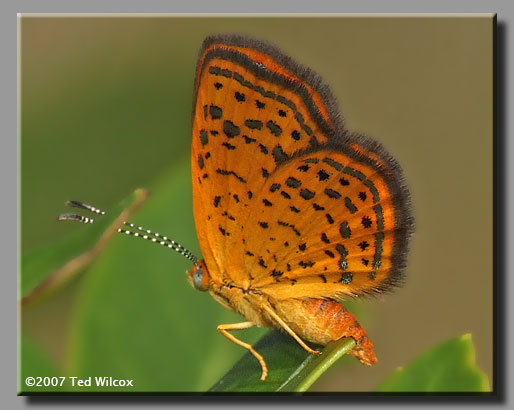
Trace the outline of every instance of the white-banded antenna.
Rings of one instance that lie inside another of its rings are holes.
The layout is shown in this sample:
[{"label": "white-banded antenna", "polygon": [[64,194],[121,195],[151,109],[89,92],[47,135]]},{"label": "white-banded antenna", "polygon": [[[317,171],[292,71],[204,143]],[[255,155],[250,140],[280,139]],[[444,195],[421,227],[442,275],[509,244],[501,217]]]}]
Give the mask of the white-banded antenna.
[{"label": "white-banded antenna", "polygon": [[99,214],[103,215],[106,213],[95,207],[79,201],[72,201],[72,200],[66,202],[66,206],[79,208],[83,209]]},{"label": "white-banded antenna", "polygon": [[78,221],[84,223],[94,223],[94,219],[90,218],[80,215],[72,213],[63,213],[65,214],[60,214],[57,219],[63,221],[63,220],[67,220]]},{"label": "white-banded antenna", "polygon": [[[160,234],[128,222],[124,222],[124,224],[133,230],[118,228],[118,232],[148,240],[174,250],[184,256],[196,265],[199,259],[187,249],[176,241],[172,240],[167,237]],[[72,221],[77,221],[83,223],[93,223],[94,219],[72,213],[63,213],[56,218],[61,221],[67,220]],[[103,216],[106,213],[95,207],[79,201],[67,201],[65,205],[90,211]]]},{"label": "white-banded antenna", "polygon": [[128,222],[124,222],[123,224],[133,229],[131,230],[120,228],[119,227],[118,232],[148,240],[152,242],[156,243],[174,250],[187,258],[195,264],[198,262],[198,258],[195,256],[187,249],[176,241],[172,240],[167,237],[160,234]]}]

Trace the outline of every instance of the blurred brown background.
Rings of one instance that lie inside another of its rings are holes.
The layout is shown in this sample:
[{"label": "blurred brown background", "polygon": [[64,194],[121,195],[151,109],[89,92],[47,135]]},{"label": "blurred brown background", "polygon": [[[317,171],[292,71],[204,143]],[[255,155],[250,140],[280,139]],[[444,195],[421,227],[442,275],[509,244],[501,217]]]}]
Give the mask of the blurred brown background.
[{"label": "blurred brown background", "polygon": [[[21,25],[22,53],[21,212],[22,251],[38,248],[73,230],[73,225],[55,226],[55,215],[63,210],[63,200],[77,198],[108,207],[137,187],[145,187],[172,165],[189,156],[191,102],[194,70],[198,49],[207,34],[229,32],[248,34],[274,43],[297,60],[319,72],[338,99],[348,129],[374,136],[396,157],[404,169],[413,200],[416,230],[411,246],[405,286],[391,294],[365,301],[369,309],[365,322],[381,362],[372,370],[356,365],[350,381],[345,375],[346,369],[331,368],[329,375],[316,385],[316,390],[336,390],[343,377],[347,390],[369,390],[394,369],[435,344],[470,331],[477,349],[477,362],[492,380],[492,77],[492,18],[395,18],[391,17],[283,18],[174,18],[24,18]],[[52,301],[26,313],[23,328],[58,361],[73,291],[69,290]]]}]

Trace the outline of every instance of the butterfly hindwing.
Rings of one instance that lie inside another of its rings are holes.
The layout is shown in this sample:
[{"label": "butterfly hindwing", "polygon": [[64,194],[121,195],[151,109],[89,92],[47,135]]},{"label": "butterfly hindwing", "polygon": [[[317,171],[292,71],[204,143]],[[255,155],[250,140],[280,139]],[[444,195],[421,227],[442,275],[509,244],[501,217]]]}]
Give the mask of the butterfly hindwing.
[{"label": "butterfly hindwing", "polygon": [[[264,237],[256,234],[248,245],[256,257],[264,259],[265,270],[249,257],[246,266],[255,266],[254,271],[261,272],[251,284],[277,299],[293,297],[340,297],[378,292],[400,281],[410,219],[396,204],[403,201],[404,189],[381,169],[358,161],[358,155],[345,147],[334,145],[296,156],[279,168],[270,177],[261,199],[273,204],[274,210],[261,218],[273,231]],[[258,214],[258,209],[252,209],[250,215]]]}]

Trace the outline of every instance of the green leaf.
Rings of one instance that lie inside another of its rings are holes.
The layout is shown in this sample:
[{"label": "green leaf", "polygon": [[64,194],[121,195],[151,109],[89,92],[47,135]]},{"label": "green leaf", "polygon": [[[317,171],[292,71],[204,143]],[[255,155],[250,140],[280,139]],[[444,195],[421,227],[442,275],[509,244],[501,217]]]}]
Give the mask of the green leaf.
[{"label": "green leaf", "polygon": [[52,388],[41,386],[27,386],[24,380],[28,377],[44,377],[61,376],[51,360],[40,348],[33,340],[23,333],[21,336],[20,369],[21,370],[18,374],[20,378],[18,382],[18,394],[22,394],[52,390]]},{"label": "green leaf", "polygon": [[254,347],[265,359],[268,366],[268,375],[265,381],[261,381],[261,366],[251,353],[247,353],[228,373],[211,388],[210,392],[304,392],[332,365],[342,356],[350,351],[355,345],[355,341],[351,338],[343,339],[324,348],[321,355],[316,356],[307,352],[295,341],[289,335],[276,331],[272,331],[262,338]]},{"label": "green leaf", "polygon": [[470,334],[465,334],[459,337],[449,340],[427,351],[404,367],[398,369],[376,388],[380,392],[490,392],[489,380],[485,373],[478,368],[475,361],[475,350]]},{"label": "green leaf", "polygon": [[21,256],[21,291],[22,301],[24,305],[43,294],[54,289],[71,278],[75,274],[85,267],[95,259],[106,244],[115,234],[119,219],[128,218],[132,210],[143,200],[146,195],[144,191],[138,190],[122,201],[105,215],[95,217],[95,224],[77,224],[77,230],[73,234],[47,246]]}]

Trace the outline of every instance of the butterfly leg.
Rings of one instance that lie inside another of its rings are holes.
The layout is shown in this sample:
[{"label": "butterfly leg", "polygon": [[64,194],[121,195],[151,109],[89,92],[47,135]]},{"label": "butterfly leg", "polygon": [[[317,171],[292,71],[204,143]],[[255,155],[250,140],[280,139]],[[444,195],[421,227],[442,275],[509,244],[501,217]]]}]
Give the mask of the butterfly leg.
[{"label": "butterfly leg", "polygon": [[220,333],[233,342],[249,350],[259,362],[261,366],[262,370],[261,380],[265,380],[267,376],[268,372],[266,363],[263,358],[259,353],[255,351],[251,345],[240,340],[234,336],[228,331],[235,330],[241,330],[250,328],[256,325],[255,323],[248,321],[246,322],[237,323],[231,324],[224,324],[218,325],[217,329]]},{"label": "butterfly leg", "polygon": [[308,352],[316,355],[321,353],[320,351],[314,350],[309,347],[280,317],[270,306],[264,305],[264,309],[281,327],[285,330]]}]

